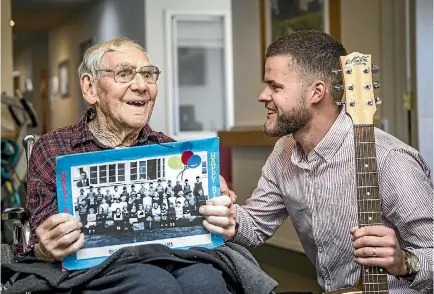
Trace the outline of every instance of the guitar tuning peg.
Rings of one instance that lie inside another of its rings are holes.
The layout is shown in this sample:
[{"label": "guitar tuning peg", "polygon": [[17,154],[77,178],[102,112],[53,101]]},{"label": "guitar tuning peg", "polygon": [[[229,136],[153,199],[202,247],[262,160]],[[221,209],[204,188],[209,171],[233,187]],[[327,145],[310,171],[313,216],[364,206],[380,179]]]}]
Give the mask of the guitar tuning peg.
[{"label": "guitar tuning peg", "polygon": [[380,87],[380,83],[377,81],[373,81],[373,85],[374,89],[378,89]]},{"label": "guitar tuning peg", "polygon": [[382,100],[378,97],[375,98],[375,103],[378,105],[382,104]]},{"label": "guitar tuning peg", "polygon": [[379,66],[376,64],[372,64],[372,66],[371,70],[373,74],[380,72],[379,71]]},{"label": "guitar tuning peg", "polygon": [[343,90],[344,89],[344,85],[338,84],[339,85],[335,85],[334,88],[339,91]]},{"label": "guitar tuning peg", "polygon": [[346,105],[345,104],[345,102],[343,101],[337,101],[336,100],[335,105],[340,106]]},{"label": "guitar tuning peg", "polygon": [[334,69],[333,68],[332,73],[336,75],[341,73],[339,72],[343,72],[342,71],[341,69]]}]

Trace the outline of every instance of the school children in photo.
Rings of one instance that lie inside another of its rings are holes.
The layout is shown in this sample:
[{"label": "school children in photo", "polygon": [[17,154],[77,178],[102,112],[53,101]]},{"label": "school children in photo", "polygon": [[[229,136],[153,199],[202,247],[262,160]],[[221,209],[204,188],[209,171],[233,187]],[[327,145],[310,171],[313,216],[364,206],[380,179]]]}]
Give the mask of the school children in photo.
[{"label": "school children in photo", "polygon": [[89,207],[89,212],[87,216],[87,223],[85,227],[88,229],[88,233],[95,233],[96,223],[96,215],[93,207],[91,207],[90,209]]}]

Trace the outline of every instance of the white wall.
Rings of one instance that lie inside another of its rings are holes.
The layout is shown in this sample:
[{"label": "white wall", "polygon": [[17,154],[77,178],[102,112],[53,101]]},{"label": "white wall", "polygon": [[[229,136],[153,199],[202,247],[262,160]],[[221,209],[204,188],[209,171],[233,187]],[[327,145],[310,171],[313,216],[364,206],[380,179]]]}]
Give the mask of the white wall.
[{"label": "white wall", "polygon": [[82,99],[77,73],[79,62],[79,43],[91,38],[96,42],[100,42],[119,37],[125,36],[135,40],[144,46],[145,42],[144,17],[144,0],[105,0],[103,1],[98,1],[93,5],[83,5],[83,9],[80,12],[56,29],[50,32],[49,41],[49,77],[51,78],[58,75],[57,68],[59,62],[66,59],[70,60],[71,67],[70,74],[70,97],[65,99],[56,93],[49,98],[50,104],[50,120],[49,129],[53,129],[66,126],[75,122],[83,115],[82,108]]},{"label": "white wall", "polygon": [[122,36],[125,36],[137,41],[143,46],[145,45],[145,33],[144,26],[145,22],[144,15],[144,0],[106,0],[97,2],[97,6],[87,13],[88,22],[92,24],[93,30],[93,34],[97,42],[105,41]]},{"label": "white wall", "polygon": [[433,0],[416,0],[416,77],[417,81],[416,84],[418,112],[418,124],[419,150],[433,170],[434,167],[433,158],[433,71]]},{"label": "white wall", "polygon": [[170,133],[170,109],[168,93],[168,77],[172,68],[168,67],[166,55],[166,51],[170,45],[166,43],[165,25],[165,16],[168,11],[175,12],[196,13],[194,12],[213,13],[217,12],[231,13],[231,0],[221,0],[217,1],[211,0],[156,0],[145,0],[145,39],[146,49],[152,59],[153,64],[159,67],[162,71],[158,84],[159,92],[156,105],[150,123],[157,130]]},{"label": "white wall", "polygon": [[262,66],[260,34],[260,7],[259,0],[232,0],[233,26],[233,43],[234,65],[234,111],[235,115],[234,124],[236,127],[245,126],[260,126],[264,123],[265,113],[263,104],[258,102],[257,99],[263,88]]}]

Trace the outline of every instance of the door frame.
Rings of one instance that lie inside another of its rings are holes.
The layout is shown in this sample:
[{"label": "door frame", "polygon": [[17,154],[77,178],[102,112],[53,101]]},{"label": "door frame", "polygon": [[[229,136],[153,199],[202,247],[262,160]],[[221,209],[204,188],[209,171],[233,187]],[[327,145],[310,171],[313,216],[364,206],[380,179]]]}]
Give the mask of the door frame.
[{"label": "door frame", "polygon": [[200,11],[184,10],[165,10],[165,50],[166,62],[165,69],[167,73],[167,102],[168,100],[167,110],[169,125],[168,127],[169,133],[174,139],[181,140],[195,139],[216,136],[217,132],[178,132],[179,118],[179,111],[174,111],[179,108],[179,99],[175,90],[176,76],[177,75],[173,51],[173,43],[177,36],[174,30],[172,21],[174,17],[181,17],[187,19],[194,19],[201,16],[219,16],[223,18],[224,28],[224,57],[225,61],[224,70],[225,94],[224,108],[225,112],[225,129],[231,129],[234,124],[234,94],[233,75],[232,18],[231,12],[225,11],[210,11],[204,10]]}]

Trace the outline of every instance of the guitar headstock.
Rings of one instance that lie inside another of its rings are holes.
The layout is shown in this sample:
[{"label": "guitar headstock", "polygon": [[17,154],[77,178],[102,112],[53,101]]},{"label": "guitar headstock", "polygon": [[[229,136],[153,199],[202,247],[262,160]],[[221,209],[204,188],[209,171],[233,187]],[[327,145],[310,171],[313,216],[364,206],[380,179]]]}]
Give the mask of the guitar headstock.
[{"label": "guitar headstock", "polygon": [[381,100],[379,98],[375,98],[374,89],[376,89],[380,86],[378,81],[372,81],[372,74],[378,72],[379,70],[378,66],[371,64],[371,55],[354,52],[348,55],[340,57],[341,69],[333,72],[338,73],[342,73],[344,84],[335,86],[336,89],[344,91],[345,102],[337,102],[337,104],[346,104],[346,111],[351,117],[353,121],[353,124],[362,125],[372,125],[374,120],[374,115],[376,111],[376,104],[381,104]]}]

